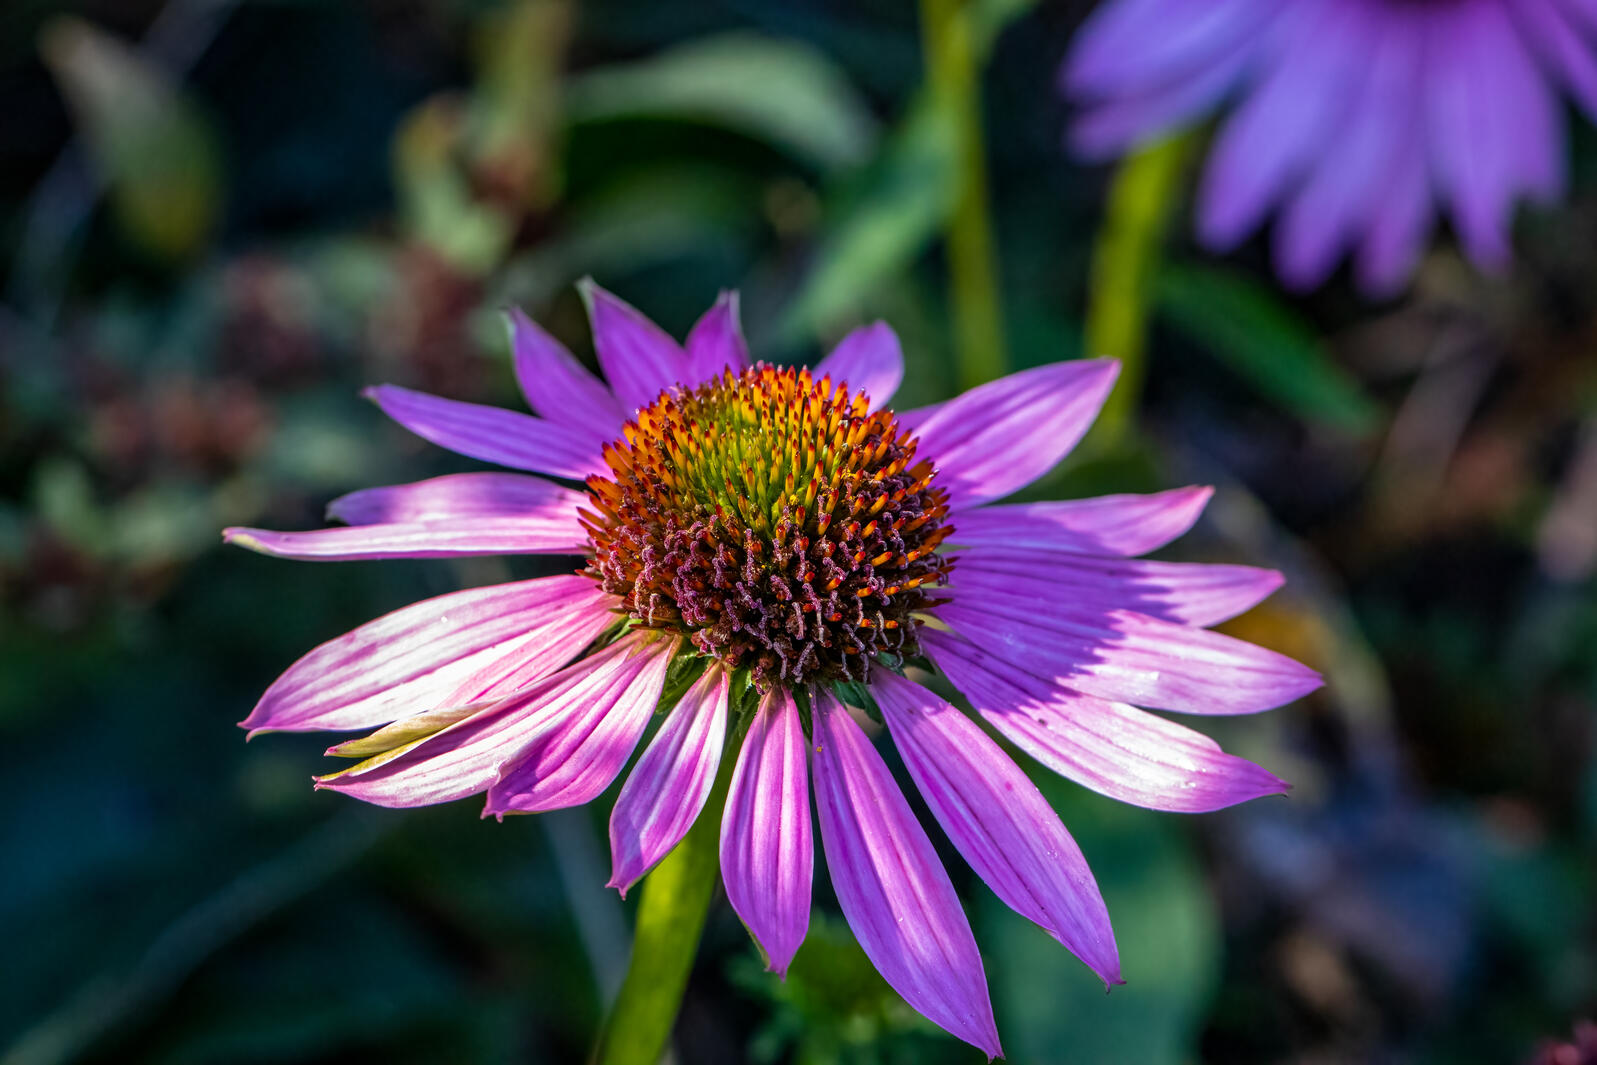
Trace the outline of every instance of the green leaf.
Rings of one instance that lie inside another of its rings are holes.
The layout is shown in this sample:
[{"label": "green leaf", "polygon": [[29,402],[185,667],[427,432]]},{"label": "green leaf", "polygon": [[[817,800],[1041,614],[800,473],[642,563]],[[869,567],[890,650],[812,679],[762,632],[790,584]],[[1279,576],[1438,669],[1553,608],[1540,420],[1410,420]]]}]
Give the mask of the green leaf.
[{"label": "green leaf", "polygon": [[1356,382],[1332,359],[1312,328],[1264,287],[1243,276],[1216,268],[1171,268],[1161,276],[1158,288],[1158,307],[1177,328],[1207,348],[1263,394],[1305,419],[1361,433],[1372,428],[1378,411]]},{"label": "green leaf", "polygon": [[567,116],[574,123],[637,119],[686,119],[720,126],[770,143],[825,170],[857,164],[869,156],[877,138],[877,124],[866,103],[839,68],[819,52],[799,43],[746,33],[730,33],[685,44],[645,60],[600,68],[574,78],[567,91]]}]

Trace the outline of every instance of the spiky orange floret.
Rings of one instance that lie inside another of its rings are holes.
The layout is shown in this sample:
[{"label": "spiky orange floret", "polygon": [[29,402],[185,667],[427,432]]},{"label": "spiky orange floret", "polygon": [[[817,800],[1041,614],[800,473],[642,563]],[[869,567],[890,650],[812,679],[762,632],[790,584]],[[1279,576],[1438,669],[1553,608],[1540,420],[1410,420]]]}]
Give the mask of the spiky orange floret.
[{"label": "spiky orange floret", "polygon": [[929,593],[947,574],[949,562],[935,551],[949,533],[946,491],[934,485],[935,467],[915,460],[916,440],[888,411],[869,412],[867,397],[811,377],[809,370],[757,365],[738,374],[731,371],[690,391],[673,389],[645,408],[604,453],[612,475],[587,480],[592,509],[583,513],[594,553],[587,572],[620,599],[636,624],[685,634],[699,651],[735,667],[748,667],[760,686],[864,678],[874,655],[917,653],[915,612],[932,604]]}]

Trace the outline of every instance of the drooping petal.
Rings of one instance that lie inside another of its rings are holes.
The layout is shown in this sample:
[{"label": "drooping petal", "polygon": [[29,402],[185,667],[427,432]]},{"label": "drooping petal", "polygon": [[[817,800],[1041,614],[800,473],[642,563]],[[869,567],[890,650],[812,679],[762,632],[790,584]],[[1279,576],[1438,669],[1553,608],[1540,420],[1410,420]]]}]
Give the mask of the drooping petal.
[{"label": "drooping petal", "polygon": [[1227,715],[1257,712],[1283,705],[1323,685],[1320,675],[1285,656],[1222,634],[1157,620],[1131,611],[1083,612],[1064,607],[1045,615],[965,600],[938,606],[934,613],[970,642],[1030,673],[1103,698],[1185,713]]},{"label": "drooping petal", "polygon": [[527,517],[546,518],[575,511],[586,504],[585,494],[543,479],[527,475],[490,472],[477,472],[446,475],[408,484],[358,490],[333,500],[327,507],[327,517],[354,526],[390,523],[408,523],[457,518]]},{"label": "drooping petal", "polygon": [[1097,556],[1130,557],[1159,549],[1189,531],[1214,492],[1211,487],[1190,487],[1146,495],[1114,495],[1076,500],[982,506],[960,514],[950,544],[1042,549]]},{"label": "drooping petal", "polygon": [[1528,39],[1541,54],[1546,65],[1553,70],[1590,119],[1597,120],[1597,55],[1572,20],[1573,16],[1558,0],[1520,0],[1510,6],[1510,11],[1520,22]]},{"label": "drooping petal", "polygon": [[623,407],[626,415],[653,402],[663,390],[680,382],[688,366],[682,349],[674,340],[639,311],[591,281],[585,280],[578,285],[588,309],[597,358],[611,388]]},{"label": "drooping petal", "polygon": [[573,356],[566,347],[540,327],[518,308],[510,308],[507,315],[514,370],[520,388],[533,411],[550,420],[604,440],[618,436],[626,418],[614,394]]},{"label": "drooping petal", "polygon": [[465,680],[489,664],[511,655],[547,673],[558,669],[611,621],[610,605],[614,600],[587,578],[573,575],[549,577],[452,593],[410,605],[360,627],[307,653],[271,685],[241,726],[254,731],[354,730],[375,727],[415,713],[434,709]]},{"label": "drooping petal", "polygon": [[1060,553],[984,548],[960,553],[947,588],[939,588],[939,595],[952,594],[956,602],[969,598],[973,603],[991,606],[1002,603],[1007,613],[1048,612],[1064,603],[1075,609],[1134,610],[1155,618],[1203,627],[1227,620],[1252,608],[1281,586],[1284,579],[1279,572],[1246,566],[1090,558]]},{"label": "drooping petal", "polygon": [[900,414],[900,424],[915,429],[920,442],[916,457],[934,461],[941,471],[937,483],[949,489],[952,509],[956,511],[1008,495],[1050,471],[1085,434],[1109,394],[1120,369],[1116,360],[1094,359],[1058,363],[1023,371],[977,387],[941,404]]},{"label": "drooping petal", "polygon": [[411,807],[440,803],[480,793],[493,786],[507,766],[534,752],[569,739],[575,730],[587,735],[606,717],[629,720],[637,715],[637,704],[646,703],[640,716],[645,723],[657,697],[672,650],[671,641],[646,642],[641,634],[624,639],[409,746],[362,763],[340,773],[320,778],[316,785],[382,806]]},{"label": "drooping petal", "polygon": [[484,816],[547,811],[585,804],[598,796],[614,781],[635,749],[659,701],[667,668],[676,646],[675,639],[662,639],[642,646],[630,660],[636,663],[623,688],[613,689],[606,698],[570,706],[513,760],[503,764],[497,779],[488,790]]},{"label": "drooping petal", "polygon": [[451,400],[391,385],[382,385],[364,391],[390,417],[415,434],[459,454],[508,467],[579,480],[606,468],[601,455],[601,438],[547,420],[494,407]]},{"label": "drooping petal", "polygon": [[1081,694],[1026,673],[953,634],[927,629],[920,636],[927,653],[984,718],[1013,743],[1044,766],[1096,792],[1130,804],[1168,812],[1208,812],[1267,795],[1284,794],[1290,786],[1270,772],[1242,758],[1226,754],[1207,736],[1134,707]]},{"label": "drooping petal", "polygon": [[813,378],[829,376],[834,385],[846,382],[853,392],[864,392],[869,399],[869,409],[875,411],[887,406],[903,380],[904,366],[901,345],[895,332],[883,321],[852,330],[812,370]]},{"label": "drooping petal", "polygon": [[1063,87],[1068,93],[1091,97],[1139,92],[1166,82],[1188,71],[1207,67],[1245,48],[1271,14],[1270,0],[1209,0],[1203,4],[1185,0],[1122,0],[1100,6],[1079,30],[1063,70]]},{"label": "drooping petal", "polygon": [[737,374],[749,366],[749,357],[739,318],[739,297],[735,291],[723,291],[714,306],[701,317],[689,334],[685,345],[686,363],[681,383],[686,386],[696,385],[718,376],[727,369]]},{"label": "drooping petal", "polygon": [[1253,49],[1239,48],[1216,55],[1212,61],[1156,88],[1130,95],[1115,96],[1089,106],[1071,123],[1068,146],[1078,154],[1092,160],[1105,159],[1152,140],[1196,120],[1221,101],[1258,61]]},{"label": "drooping petal", "polygon": [[813,852],[806,745],[800,714],[790,695],[775,687],[764,697],[747,733],[731,781],[720,833],[720,860],[728,901],[765,953],[769,969],[783,977],[807,932],[812,892]]},{"label": "drooping petal", "polygon": [[1110,985],[1123,982],[1107,908],[1081,851],[1041,792],[1002,750],[969,718],[926,689],[885,669],[875,670],[870,687],[904,762],[931,811],[967,862],[1008,906],[1045,929]]},{"label": "drooping petal", "polygon": [[607,886],[618,888],[623,897],[629,888],[668,853],[693,826],[711,792],[719,766],[726,729],[729,675],[719,664],[712,664],[675,706],[622,787],[609,820],[613,874]]},{"label": "drooping petal", "polygon": [[980,955],[956,893],[929,840],[877,752],[846,710],[824,691],[814,696],[814,771],[817,807],[826,859],[839,904],[860,945],[882,976],[911,1006],[944,1029],[993,1056],[1002,1055]]},{"label": "drooping petal", "polygon": [[1423,107],[1410,105],[1406,120],[1397,137],[1397,146],[1379,186],[1381,190],[1355,258],[1355,274],[1361,289],[1372,298],[1384,298],[1395,294],[1405,284],[1424,249],[1435,222]]},{"label": "drooping petal", "polygon": [[291,532],[235,527],[224,530],[224,541],[262,554],[305,561],[343,561],[406,558],[416,559],[509,554],[580,554],[586,549],[587,535],[571,510],[556,516],[488,517],[377,524]]}]

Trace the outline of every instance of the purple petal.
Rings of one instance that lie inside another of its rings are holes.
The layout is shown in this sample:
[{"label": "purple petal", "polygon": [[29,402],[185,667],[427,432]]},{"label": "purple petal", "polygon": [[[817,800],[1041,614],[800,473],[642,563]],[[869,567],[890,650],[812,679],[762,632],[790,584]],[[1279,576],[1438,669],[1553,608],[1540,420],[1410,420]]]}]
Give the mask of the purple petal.
[{"label": "purple petal", "polygon": [[1572,18],[1581,24],[1586,33],[1597,36],[1597,0],[1560,0],[1563,10]]},{"label": "purple petal", "polygon": [[636,714],[635,703],[647,703],[640,716],[645,724],[657,697],[673,646],[669,641],[644,642],[641,636],[628,637],[410,746],[318,780],[317,786],[387,807],[412,807],[449,801],[479,793],[494,786],[506,766],[571,734],[573,729],[591,731],[598,718]]},{"label": "purple petal", "polygon": [[1065,554],[984,548],[959,553],[948,588],[938,591],[980,605],[1003,604],[1007,612],[1048,612],[1063,602],[1078,610],[1130,609],[1163,620],[1204,627],[1220,623],[1251,609],[1283,584],[1281,573],[1249,566],[1089,558]]},{"label": "purple petal", "polygon": [[982,716],[1015,745],[1049,769],[1103,795],[1130,804],[1168,812],[1208,812],[1267,795],[1284,794],[1290,786],[1260,766],[1223,752],[1212,740],[1195,731],[1124,704],[1084,695],[1020,671],[953,634],[925,629],[921,638],[928,655]]},{"label": "purple petal", "polygon": [[817,807],[828,868],[840,906],[861,947],[884,978],[915,1009],[946,1030],[992,1056],[1002,1055],[979,952],[955,891],[928,838],[892,778],[883,760],[845,709],[822,690],[813,699],[814,752],[813,759]]},{"label": "purple petal", "polygon": [[1318,674],[1282,655],[1219,633],[1185,627],[1129,611],[1081,612],[1064,606],[1044,614],[966,599],[936,607],[936,615],[977,646],[1033,674],[1103,698],[1185,713],[1226,715],[1257,712],[1283,705],[1323,685]]},{"label": "purple petal", "polygon": [[578,285],[588,309],[597,357],[610,386],[627,415],[654,402],[663,390],[680,383],[688,368],[682,348],[660,328],[634,308],[589,280],[583,280]]},{"label": "purple petal", "polygon": [[1119,371],[1119,363],[1108,358],[1057,363],[1019,372],[977,387],[942,404],[903,413],[899,422],[915,430],[920,442],[916,457],[933,460],[940,469],[939,483],[950,491],[952,509],[956,511],[1010,494],[1051,470],[1085,434],[1110,392]]},{"label": "purple petal", "polygon": [[1001,749],[968,717],[919,685],[883,669],[874,671],[871,688],[904,762],[935,817],[968,863],[1007,905],[1046,930],[1110,985],[1123,982],[1107,909],[1083,854],[1039,790]]},{"label": "purple petal", "polygon": [[382,385],[364,391],[390,417],[414,433],[449,450],[495,464],[579,480],[605,469],[599,437],[574,431],[570,427],[504,409],[445,399],[391,385]]},{"label": "purple petal", "polygon": [[412,714],[438,708],[463,682],[492,663],[512,656],[550,672],[560,667],[614,619],[609,607],[615,600],[587,578],[571,574],[456,592],[416,603],[362,626],[307,653],[272,684],[242,726],[255,731],[357,730],[381,725]]},{"label": "purple petal", "polygon": [[719,376],[728,369],[737,374],[749,366],[749,356],[739,320],[739,297],[736,291],[723,291],[714,306],[702,316],[689,334],[685,345],[686,363],[680,383],[686,386],[695,385]]},{"label": "purple petal", "polygon": [[517,474],[484,472],[446,475],[414,483],[358,490],[333,500],[327,507],[327,518],[355,526],[376,524],[405,523],[458,518],[482,518],[524,516],[549,518],[557,514],[573,513],[588,502],[585,494],[536,477]]},{"label": "purple petal", "polygon": [[1156,88],[1132,95],[1116,96],[1090,105],[1072,122],[1068,147],[1082,157],[1098,160],[1110,158],[1195,121],[1228,95],[1258,61],[1254,49],[1238,48],[1218,54],[1213,61]]},{"label": "purple petal", "polygon": [[1434,222],[1425,130],[1421,108],[1410,108],[1407,121],[1397,137],[1397,145],[1384,178],[1379,183],[1380,193],[1363,240],[1356,252],[1355,271],[1361,289],[1374,299],[1392,296],[1404,285],[1422,253]]},{"label": "purple petal", "polygon": [[984,506],[961,513],[949,543],[980,547],[989,546],[1051,550],[1101,556],[1134,556],[1156,550],[1188,532],[1213,494],[1213,488],[1196,486],[1147,495],[1114,495],[1066,501]]},{"label": "purple petal", "polygon": [[552,554],[581,554],[587,547],[587,535],[571,510],[552,516],[484,517],[376,524],[293,532],[234,527],[223,530],[224,541],[267,555],[307,561],[341,561],[406,558],[417,559],[485,555],[547,553]]},{"label": "purple petal", "polygon": [[769,969],[783,977],[806,934],[810,915],[813,868],[813,848],[804,734],[799,712],[790,695],[778,688],[766,694],[751,724],[732,776],[720,837],[720,860],[728,900],[766,955]]},{"label": "purple petal", "polygon": [[630,666],[600,699],[573,703],[551,718],[551,726],[504,766],[488,792],[484,815],[501,816],[513,812],[531,813],[582,805],[594,799],[614,781],[633,752],[657,706],[676,640],[656,639],[627,660]]},{"label": "purple petal", "polygon": [[1556,0],[1520,0],[1510,6],[1510,11],[1519,21],[1528,39],[1540,52],[1546,65],[1557,73],[1562,82],[1589,117],[1597,121],[1597,57],[1577,26],[1572,23],[1572,15]]},{"label": "purple petal", "polygon": [[883,322],[878,322],[854,330],[842,339],[811,371],[815,380],[827,375],[836,384],[847,383],[852,391],[865,393],[870,402],[870,410],[875,411],[887,406],[900,385],[904,374],[904,362],[899,340],[895,332]]},{"label": "purple petal", "polygon": [[1188,72],[1222,62],[1233,53],[1246,50],[1272,13],[1270,0],[1208,0],[1202,4],[1186,0],[1121,0],[1099,6],[1078,32],[1062,73],[1063,87],[1068,94],[1091,97],[1143,92]]},{"label": "purple petal", "polygon": [[609,822],[614,875],[607,886],[618,888],[624,898],[626,890],[674,848],[696,821],[712,789],[720,761],[726,728],[729,679],[726,669],[713,663],[675,706],[622,787]]},{"label": "purple petal", "polygon": [[517,308],[510,308],[507,315],[515,375],[525,398],[534,412],[550,420],[603,440],[619,436],[626,417],[614,393],[592,374],[558,341]]}]

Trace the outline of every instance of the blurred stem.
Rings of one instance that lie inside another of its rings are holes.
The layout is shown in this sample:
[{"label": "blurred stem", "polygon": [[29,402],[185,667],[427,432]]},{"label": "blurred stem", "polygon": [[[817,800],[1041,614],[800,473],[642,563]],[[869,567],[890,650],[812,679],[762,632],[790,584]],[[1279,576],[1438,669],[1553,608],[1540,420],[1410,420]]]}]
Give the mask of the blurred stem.
[{"label": "blurred stem", "polygon": [[985,52],[964,0],[921,0],[922,34],[928,88],[937,104],[948,109],[953,121],[956,140],[958,179],[956,197],[947,224],[946,236],[959,389],[963,390],[1001,376],[1008,368],[994,243],[989,210],[980,92],[980,66]]},{"label": "blurred stem", "polygon": [[1115,451],[1122,442],[1138,408],[1146,376],[1146,343],[1155,283],[1161,264],[1161,251],[1169,218],[1180,190],[1192,142],[1192,136],[1183,134],[1145,146],[1126,158],[1113,180],[1103,224],[1094,246],[1085,332],[1087,355],[1116,357],[1121,363],[1121,376],[1086,443],[1094,454]]},{"label": "blurred stem", "polygon": [[711,795],[690,831],[643,881],[629,967],[607,1022],[594,1060],[601,1065],[657,1065],[673,1028],[719,874],[719,826],[736,754],[734,744],[732,752],[725,754]]}]

